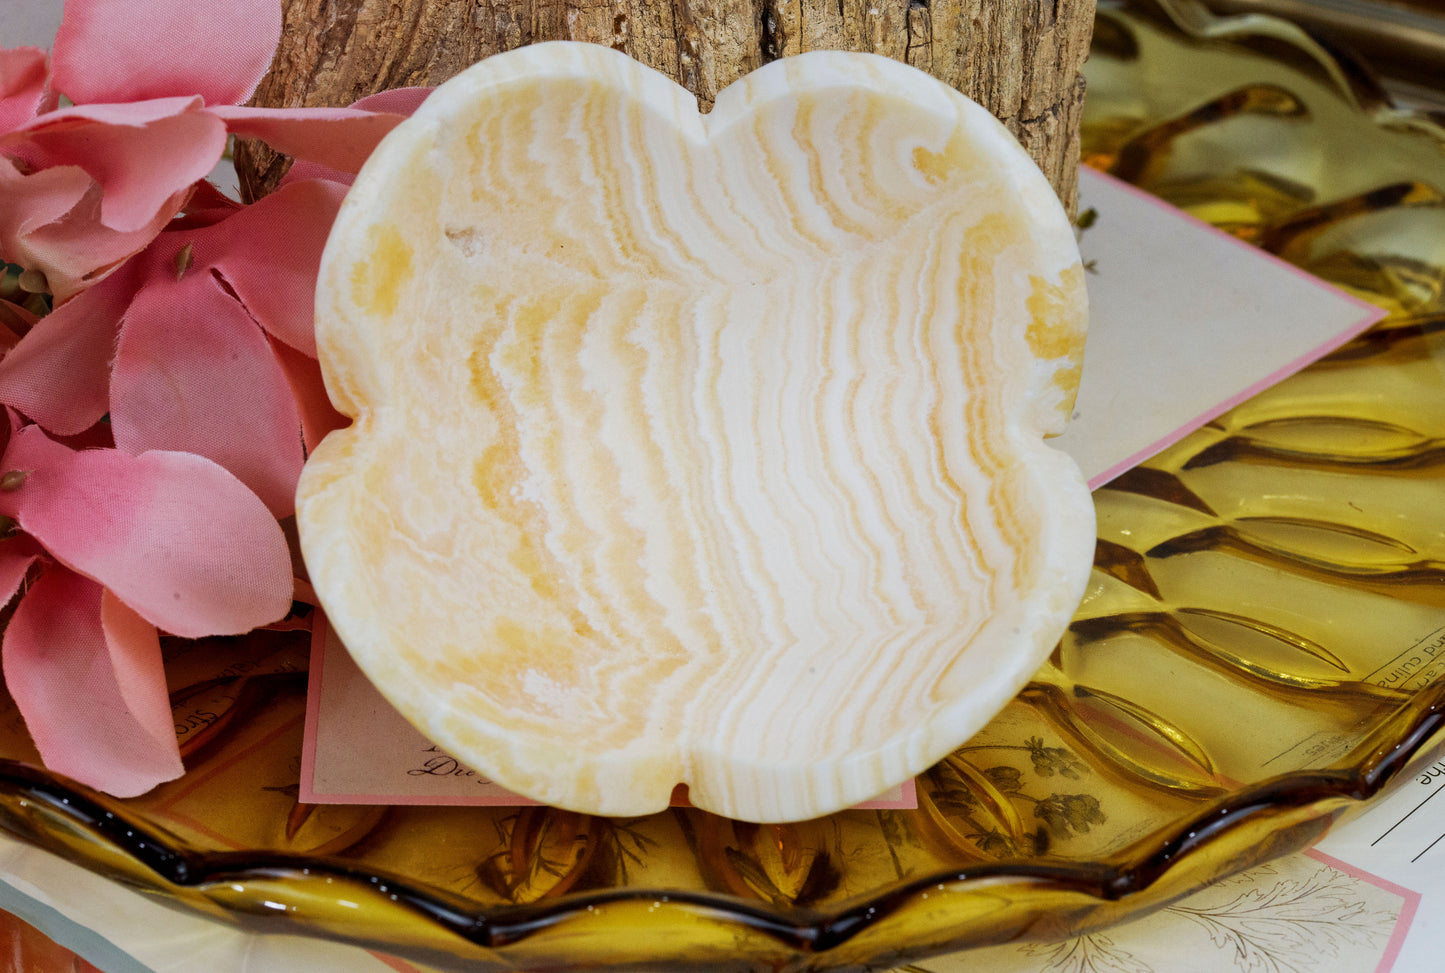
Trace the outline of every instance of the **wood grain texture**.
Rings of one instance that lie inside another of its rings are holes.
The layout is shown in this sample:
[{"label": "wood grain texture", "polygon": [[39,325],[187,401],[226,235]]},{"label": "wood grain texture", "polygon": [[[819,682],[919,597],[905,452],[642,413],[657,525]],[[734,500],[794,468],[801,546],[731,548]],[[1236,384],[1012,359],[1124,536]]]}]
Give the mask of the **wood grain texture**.
[{"label": "wood grain texture", "polygon": [[543,44],[485,60],[442,88],[380,148],[350,193],[332,233],[318,283],[317,348],[333,401],[355,424],[328,436],[308,461],[298,493],[298,522],[310,577],[338,634],[379,691],[443,749],[502,785],[548,804],[624,817],[661,809],[680,782],[700,807],[749,820],[799,820],[851,806],[923,770],[973,734],[1020,689],[1056,643],[1081,596],[1094,549],[1093,502],[1073,461],[1043,442],[1066,423],[1081,370],[1086,294],[1072,227],[1047,182],[994,118],[947,87],[885,58],[815,52],[773,63],[724,92],[708,115],[669,79],[594,44]]},{"label": "wood grain texture", "polygon": [[[1080,73],[1092,32],[1095,0],[584,0],[285,0],[284,32],[271,69],[252,101],[267,106],[340,106],[389,87],[438,84],[484,57],[541,40],[576,40],[601,44],[625,53],[683,85],[706,112],[722,88],[776,58],[812,50],[851,50],[885,55],[922,69],[982,104],[1014,133],[1043,170],[1070,213],[1075,209],[1079,124],[1084,88]],[[237,147],[243,193],[252,198],[271,190],[289,163],[257,143]]]}]

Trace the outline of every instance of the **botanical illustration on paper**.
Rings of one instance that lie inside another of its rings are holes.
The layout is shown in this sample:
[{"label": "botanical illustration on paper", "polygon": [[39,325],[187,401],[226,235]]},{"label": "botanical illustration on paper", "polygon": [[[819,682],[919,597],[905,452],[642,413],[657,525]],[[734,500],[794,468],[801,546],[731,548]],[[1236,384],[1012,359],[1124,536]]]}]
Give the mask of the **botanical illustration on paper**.
[{"label": "botanical illustration on paper", "polygon": [[1124,926],[1059,942],[997,947],[903,968],[911,973],[963,973],[967,969],[986,969],[1000,973],[1167,973],[1180,969],[1250,973],[1375,973],[1406,904],[1397,893],[1311,856],[1300,855],[1251,869],[1150,916]]},{"label": "botanical illustration on paper", "polygon": [[[990,857],[1008,858],[1045,853],[1052,842],[1068,840],[1108,821],[1097,796],[1077,792],[1065,783],[1081,781],[1091,768],[1065,747],[1047,746],[1041,737],[1031,736],[1021,745],[966,746],[929,771],[932,800],[937,809],[963,826],[962,835]],[[1029,764],[1027,771],[1006,763],[975,763],[980,751],[1027,753]],[[1002,813],[1004,801],[1031,809],[1028,819]],[[994,793],[1001,799],[990,812],[980,800],[980,793]]]}]

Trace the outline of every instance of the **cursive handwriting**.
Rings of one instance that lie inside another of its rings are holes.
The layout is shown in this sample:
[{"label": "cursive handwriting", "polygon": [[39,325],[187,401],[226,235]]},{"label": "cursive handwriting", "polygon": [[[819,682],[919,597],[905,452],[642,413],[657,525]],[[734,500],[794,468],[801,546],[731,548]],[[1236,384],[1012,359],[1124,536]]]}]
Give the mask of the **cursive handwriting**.
[{"label": "cursive handwriting", "polygon": [[203,704],[213,708],[203,709],[198,707],[186,712],[173,711],[174,727],[177,737],[184,737],[191,733],[204,729],[216,723],[235,701],[236,695],[228,693],[224,693],[207,698]]},{"label": "cursive handwriting", "polygon": [[474,771],[466,767],[436,746],[429,746],[422,752],[428,755],[422,764],[407,771],[408,776],[425,776],[466,778],[474,780],[480,784],[490,784],[491,781]]}]

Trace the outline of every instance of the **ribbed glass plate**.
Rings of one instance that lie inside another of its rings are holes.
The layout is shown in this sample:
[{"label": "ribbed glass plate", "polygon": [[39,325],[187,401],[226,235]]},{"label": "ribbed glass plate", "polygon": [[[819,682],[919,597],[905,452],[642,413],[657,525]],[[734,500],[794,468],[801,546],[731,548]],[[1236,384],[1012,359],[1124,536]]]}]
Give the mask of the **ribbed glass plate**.
[{"label": "ribbed glass plate", "polygon": [[1096,494],[1100,531],[1095,573],[1075,622],[1036,680],[982,733],[920,779],[918,811],[854,811],[799,825],[749,826],[685,808],[625,822],[538,808],[305,806],[296,802],[304,705],[304,631],[166,646],[189,774],[137,800],[108,800],[40,770],[13,710],[1,717],[0,827],[122,882],[219,919],[274,931],[341,937],[442,968],[788,970],[883,966],[947,949],[1075,934],[1151,910],[1212,880],[1307,845],[1396,774],[1445,727],[1445,137],[1440,123],[1391,111],[1359,68],[1284,23],[1255,16],[1221,21],[1182,1],[1139,0],[1099,12],[1083,138],[1086,159],[1391,311],[1385,322],[1315,366],[1250,401]]}]

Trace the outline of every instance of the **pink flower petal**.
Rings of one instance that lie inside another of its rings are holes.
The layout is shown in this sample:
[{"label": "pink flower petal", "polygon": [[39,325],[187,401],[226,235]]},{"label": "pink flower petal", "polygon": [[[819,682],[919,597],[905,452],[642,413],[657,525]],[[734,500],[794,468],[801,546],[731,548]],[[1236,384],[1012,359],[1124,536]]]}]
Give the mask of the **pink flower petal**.
[{"label": "pink flower petal", "polygon": [[231,133],[239,137],[260,138],[278,152],[342,171],[356,173],[380,140],[404,118],[401,114],[372,112],[350,108],[310,108],[276,109],[218,106],[211,109],[216,115],[225,120]]},{"label": "pink flower petal", "polygon": [[46,85],[48,71],[46,53],[38,48],[27,47],[0,51],[0,132],[6,132],[31,120],[40,112],[49,107]]},{"label": "pink flower petal", "polygon": [[43,273],[56,300],[65,300],[97,281],[149,244],[190,197],[192,184],[211,170],[224,145],[224,127],[193,98],[126,106],[85,106],[49,113],[19,131],[0,136],[0,154],[12,155],[14,162],[0,164],[0,251],[10,260]]},{"label": "pink flower petal", "polygon": [[226,0],[222,2],[178,2],[174,0],[68,0],[53,51],[54,86],[77,103],[135,101],[181,94],[199,94],[210,104],[238,104],[247,100],[270,64],[281,30],[282,12],[279,0]]},{"label": "pink flower petal", "polygon": [[96,123],[120,127],[138,128],[187,112],[205,112],[204,99],[193,95],[152,99],[138,102],[94,103],[72,105],[47,112],[33,119],[17,129],[18,137],[7,139],[7,145],[20,143],[26,136],[49,129],[73,127],[83,123]]},{"label": "pink flower petal", "polygon": [[[192,245],[190,277],[203,281],[213,267],[268,332],[314,356],[312,297],[322,247],[344,189],[333,184],[309,183],[279,191],[251,208],[220,200],[215,193],[202,193],[197,213],[176,225],[184,228],[160,233],[145,251],[131,258],[119,271],[63,303],[41,321],[0,362],[0,404],[13,406],[54,434],[71,436],[92,426],[110,409],[111,370],[121,321],[137,291],[152,286],[164,287],[174,279],[177,255],[184,246]],[[204,298],[206,307],[219,295],[213,282],[188,296]],[[236,302],[227,297],[222,312],[235,320]],[[66,218],[54,226],[75,228],[77,222]],[[280,502],[277,490],[264,491],[272,503]],[[5,214],[6,197],[0,192],[0,218]],[[265,343],[258,334],[253,344],[258,351]],[[150,298],[140,311],[156,305],[158,299]],[[155,447],[130,444],[131,451]],[[279,381],[273,368],[270,389]],[[167,312],[185,311],[183,304]]]},{"label": "pink flower petal", "polygon": [[155,451],[133,456],[119,450],[69,450],[32,425],[15,431],[0,467],[31,471],[19,489],[0,493],[0,513],[13,518],[58,561],[105,586],[148,621],[165,631],[186,637],[241,633],[284,617],[291,604],[292,565],[281,527],[256,495],[216,463],[194,454]]},{"label": "pink flower petal", "polygon": [[[48,113],[0,141],[0,149],[38,171],[58,166],[78,166],[102,186],[101,223],[111,229],[126,233],[150,225],[158,214],[176,195],[211,172],[224,152],[226,139],[225,125],[194,98],[170,98],[136,104],[84,105]],[[176,210],[167,208],[163,216],[172,217]]]},{"label": "pink flower petal", "polygon": [[35,172],[23,172],[15,162],[0,157],[0,244],[8,261],[17,262],[24,260],[23,245],[19,241],[36,229],[61,218],[79,203],[93,184],[91,177],[80,167],[55,167]]},{"label": "pink flower petal", "polygon": [[[429,87],[409,87],[386,90],[363,98],[353,103],[349,108],[409,117],[435,88]],[[354,180],[356,171],[346,171],[298,157],[280,181],[282,185],[304,180],[321,179],[349,187]]]},{"label": "pink flower petal", "polygon": [[373,112],[382,112],[398,114],[407,117],[413,114],[435,89],[431,86],[415,86],[388,89],[362,98],[353,103],[348,107]]},{"label": "pink flower petal", "polygon": [[314,295],[322,250],[346,189],[323,180],[288,184],[215,226],[205,237],[207,252],[216,252],[211,264],[268,332],[311,357],[316,357],[314,329]]},{"label": "pink flower petal", "polygon": [[351,421],[334,408],[326,391],[319,364],[314,357],[309,357],[278,341],[273,341],[273,350],[285,374],[300,413],[305,448],[309,454],[329,432],[345,427]]},{"label": "pink flower petal", "polygon": [[14,597],[31,566],[43,553],[31,538],[21,535],[0,540],[0,608],[7,606]]},{"label": "pink flower petal", "polygon": [[106,638],[116,685],[127,708],[142,728],[161,745],[176,745],[176,741],[165,672],[156,628],[125,604],[108,589],[103,589],[101,605],[101,622]]},{"label": "pink flower petal", "polygon": [[224,194],[209,181],[202,180],[196,183],[194,191],[185,208],[183,214],[172,223],[172,227],[192,230],[213,225],[231,216],[242,208],[242,204]]},{"label": "pink flower petal", "polygon": [[[77,176],[85,185],[75,206],[49,223],[37,223],[33,218],[41,204],[26,185],[16,189],[4,172],[9,167],[0,162],[0,251],[14,262],[44,274],[51,295],[64,302],[109,275],[131,257],[146,248],[190,195],[189,187],[158,207],[153,221],[134,231],[120,233],[101,224],[101,187],[80,169],[67,167],[45,170],[23,179],[45,182],[60,176]],[[35,227],[20,233],[18,225]]]},{"label": "pink flower petal", "polygon": [[296,483],[304,458],[300,419],[289,385],[261,329],[236,300],[224,291],[212,275],[192,269],[181,279],[151,280],[134,298],[125,316],[111,375],[110,408],[112,429],[118,448],[134,454],[156,449],[195,453],[221,464],[255,492],[278,518],[293,512]]},{"label": "pink flower petal", "polygon": [[0,362],[0,403],[14,408],[52,432],[63,436],[80,433],[100,420],[109,408],[110,367],[120,320],[137,284],[134,274],[128,270],[112,276],[43,317]]},{"label": "pink flower petal", "polygon": [[13,615],[2,640],[4,678],[47,767],[85,784],[121,797],[135,796],[184,773],[169,711],[156,631],[104,592],[100,585],[64,569],[51,568],[30,587]]},{"label": "pink flower petal", "polygon": [[283,187],[294,182],[326,181],[347,189],[352,185],[357,173],[344,171],[302,159],[296,159],[281,178],[278,186]]}]

